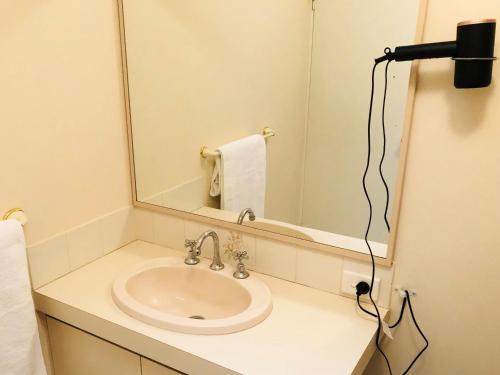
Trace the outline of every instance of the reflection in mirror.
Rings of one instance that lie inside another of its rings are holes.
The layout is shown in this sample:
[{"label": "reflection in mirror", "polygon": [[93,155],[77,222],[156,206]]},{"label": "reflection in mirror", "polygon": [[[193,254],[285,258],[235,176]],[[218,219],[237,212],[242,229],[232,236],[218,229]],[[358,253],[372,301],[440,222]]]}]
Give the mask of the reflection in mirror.
[{"label": "reflection in mirror", "polygon": [[[246,215],[243,225],[356,251],[367,252],[363,239],[368,213],[361,181],[367,154],[366,132],[371,70],[374,57],[380,56],[386,46],[413,44],[420,1],[378,0],[374,1],[346,0],[315,0],[313,10],[311,0],[122,0],[134,168],[137,201],[144,202],[236,223],[241,210],[251,207],[258,218],[253,222]],[[386,119],[387,131],[387,150],[383,169],[391,194],[390,209],[392,213],[410,70],[409,62],[389,66]],[[384,222],[385,190],[378,173],[382,141],[380,110],[383,86],[383,68],[376,77],[376,91],[373,131],[372,169],[368,177],[368,188],[374,202],[374,219],[370,236],[376,256],[386,257],[388,234]]]}]

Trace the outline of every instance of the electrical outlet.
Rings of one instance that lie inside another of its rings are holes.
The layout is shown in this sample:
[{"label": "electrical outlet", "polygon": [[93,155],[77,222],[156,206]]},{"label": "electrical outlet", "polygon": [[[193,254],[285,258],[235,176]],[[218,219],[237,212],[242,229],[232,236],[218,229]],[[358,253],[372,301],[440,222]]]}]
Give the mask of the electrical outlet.
[{"label": "electrical outlet", "polygon": [[[356,297],[356,286],[359,281],[364,281],[370,284],[371,280],[371,275],[367,275],[354,272],[350,271],[344,271],[342,279],[341,292],[344,294]],[[379,294],[380,278],[375,277],[373,287],[372,294],[372,298],[377,301]],[[361,298],[367,298],[366,295]]]},{"label": "electrical outlet", "polygon": [[397,286],[393,288],[395,292],[398,293],[401,298],[405,298],[406,296],[406,290],[407,290],[411,298],[417,295],[417,292],[414,290],[402,287]]}]

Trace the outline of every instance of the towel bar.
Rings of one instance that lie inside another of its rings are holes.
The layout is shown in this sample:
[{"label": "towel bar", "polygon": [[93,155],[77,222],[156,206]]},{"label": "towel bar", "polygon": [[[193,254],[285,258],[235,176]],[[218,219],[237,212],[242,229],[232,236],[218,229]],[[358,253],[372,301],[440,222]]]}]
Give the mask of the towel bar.
[{"label": "towel bar", "polygon": [[[200,153],[201,157],[205,158],[212,157],[216,157],[220,156],[220,152],[216,150],[212,150],[210,149],[206,146],[202,146],[201,150],[200,148]],[[266,139],[272,137],[276,135],[275,131],[271,128],[269,127],[265,127],[262,131],[262,136]]]},{"label": "towel bar", "polygon": [[17,220],[24,226],[28,221],[27,217],[25,214],[24,210],[20,208],[13,208],[5,212],[1,220],[4,221],[4,220],[13,219]]}]

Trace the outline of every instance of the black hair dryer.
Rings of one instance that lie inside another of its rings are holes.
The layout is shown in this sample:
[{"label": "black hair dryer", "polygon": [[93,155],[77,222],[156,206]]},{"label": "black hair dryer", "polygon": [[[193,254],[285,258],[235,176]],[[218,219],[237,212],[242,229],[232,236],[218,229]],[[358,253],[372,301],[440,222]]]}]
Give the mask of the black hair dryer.
[{"label": "black hair dryer", "polygon": [[494,57],[494,52],[496,21],[495,19],[483,19],[485,20],[469,21],[460,22],[457,26],[457,37],[456,41],[423,44],[397,47],[393,53],[387,47],[384,56],[374,59],[378,63],[384,61],[408,61],[418,59],[422,59],[451,57],[455,62],[455,69],[454,84],[456,88],[479,88],[489,86],[491,82]]}]

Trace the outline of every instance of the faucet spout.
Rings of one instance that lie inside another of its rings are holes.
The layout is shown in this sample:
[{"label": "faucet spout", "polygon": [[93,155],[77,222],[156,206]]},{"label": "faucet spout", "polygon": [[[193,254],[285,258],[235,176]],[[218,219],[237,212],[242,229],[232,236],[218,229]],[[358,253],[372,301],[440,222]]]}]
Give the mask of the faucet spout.
[{"label": "faucet spout", "polygon": [[244,208],[246,209],[242,210],[238,217],[237,224],[242,225],[243,222],[246,215],[248,214],[250,222],[251,221],[255,221],[256,217],[254,211],[250,208]]},{"label": "faucet spout", "polygon": [[214,249],[214,253],[212,262],[210,266],[210,269],[217,271],[221,270],[225,267],[221,260],[220,254],[219,239],[217,233],[209,230],[203,233],[196,241],[196,246],[197,250],[201,253],[201,248],[205,240],[210,237],[213,241]]}]

